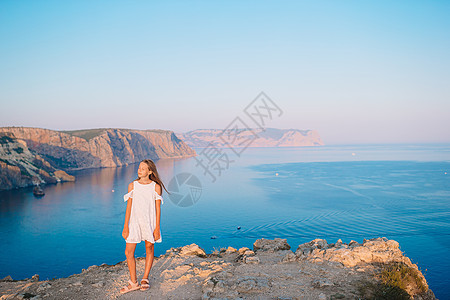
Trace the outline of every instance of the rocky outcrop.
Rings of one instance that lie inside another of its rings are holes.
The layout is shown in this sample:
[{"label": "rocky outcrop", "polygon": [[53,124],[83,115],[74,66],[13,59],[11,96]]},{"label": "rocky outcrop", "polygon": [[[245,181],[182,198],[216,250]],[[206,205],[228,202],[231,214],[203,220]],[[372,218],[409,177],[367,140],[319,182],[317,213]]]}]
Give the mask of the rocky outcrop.
[{"label": "rocky outcrop", "polygon": [[24,140],[18,139],[11,133],[7,132],[0,132],[0,190],[5,190],[20,187],[49,183],[53,183],[65,181],[75,181],[74,177],[61,170],[57,170],[41,157],[38,155],[31,152]]},{"label": "rocky outcrop", "polygon": [[317,131],[313,130],[283,129],[267,128],[265,129],[241,129],[237,134],[233,131],[230,130],[226,131],[215,129],[200,129],[191,131],[184,133],[177,133],[178,137],[183,140],[191,147],[207,147],[210,143],[216,147],[226,147],[228,142],[229,146],[238,147],[245,147],[248,143],[248,147],[287,147],[310,146],[317,146],[324,145]]},{"label": "rocky outcrop", "polygon": [[[246,247],[238,249],[231,247],[219,249],[208,255],[196,244],[170,249],[163,255],[154,259],[150,275],[150,289],[144,292],[136,291],[123,295],[119,295],[120,288],[128,283],[129,276],[126,261],[113,265],[92,266],[80,273],[64,278],[39,281],[37,275],[28,280],[15,281],[9,276],[0,282],[1,299],[17,299],[36,297],[43,299],[133,299],[380,299],[436,299],[416,265],[401,253],[397,242],[383,238],[364,240],[362,244],[354,242],[346,244],[340,241],[329,245],[325,240],[317,239],[301,245],[293,252],[285,239],[258,239],[253,245],[253,250]],[[144,270],[145,258],[137,258],[137,273],[139,280]],[[401,278],[395,282],[388,280],[391,278]]]},{"label": "rocky outcrop", "polygon": [[348,245],[339,240],[334,244],[327,244],[326,240],[321,239],[317,239],[305,244],[299,245],[295,253],[296,257],[319,261],[333,261],[341,263],[347,267],[354,267],[360,264],[385,263],[397,261],[404,263],[411,267],[415,267],[408,258],[403,256],[402,252],[400,251],[398,242],[384,238],[380,238],[372,240],[364,240],[362,244],[352,240]]}]

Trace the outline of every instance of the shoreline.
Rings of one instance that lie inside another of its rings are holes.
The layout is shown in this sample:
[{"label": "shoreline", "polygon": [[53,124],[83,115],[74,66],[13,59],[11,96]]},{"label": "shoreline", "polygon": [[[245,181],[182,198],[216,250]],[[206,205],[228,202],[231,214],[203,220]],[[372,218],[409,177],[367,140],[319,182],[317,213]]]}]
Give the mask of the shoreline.
[{"label": "shoreline", "polygon": [[[114,265],[93,265],[79,273],[66,277],[40,281],[36,275],[30,279],[13,280],[8,276],[0,281],[0,299],[150,299],[212,299],[216,298],[241,299],[322,299],[373,298],[381,293],[417,299],[436,299],[421,271],[400,251],[398,242],[384,238],[364,239],[362,243],[352,241],[347,244],[339,240],[334,244],[322,239],[316,239],[293,248],[288,244],[286,239],[277,238],[270,240],[262,238],[255,241],[252,249],[245,247],[238,249],[230,247],[220,249],[208,254],[196,244],[192,244],[167,250],[165,254],[155,257],[150,274],[150,289],[146,291],[134,291],[123,295],[119,293],[120,288],[126,285],[129,278],[129,274],[126,261],[119,262]],[[136,262],[137,278],[141,279],[144,267],[145,257],[137,257]],[[397,282],[390,282],[401,271],[405,278]]]}]

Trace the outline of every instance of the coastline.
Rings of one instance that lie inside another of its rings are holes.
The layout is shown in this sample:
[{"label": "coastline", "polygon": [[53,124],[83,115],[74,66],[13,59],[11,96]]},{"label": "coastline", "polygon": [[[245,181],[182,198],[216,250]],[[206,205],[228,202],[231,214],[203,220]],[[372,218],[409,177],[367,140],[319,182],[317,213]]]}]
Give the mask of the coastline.
[{"label": "coastline", "polygon": [[[94,265],[78,274],[56,279],[39,281],[36,275],[31,279],[15,280],[8,276],[0,281],[0,299],[154,299],[212,299],[217,298],[240,299],[345,299],[358,297],[366,299],[374,298],[380,293],[417,299],[436,299],[421,271],[400,251],[398,242],[384,238],[365,240],[361,243],[354,241],[346,244],[339,240],[334,244],[322,239],[316,239],[293,248],[287,244],[286,239],[277,238],[272,240],[262,238],[255,241],[252,249],[245,247],[238,249],[230,247],[221,249],[208,254],[196,244],[192,244],[167,250],[165,254],[155,257],[150,274],[150,289],[146,291],[134,291],[123,295],[119,293],[120,288],[128,283],[129,276],[126,261],[111,265],[103,264],[99,266]],[[138,257],[135,262],[139,281],[144,269],[145,257]],[[403,273],[403,280],[392,282],[399,270]]]}]

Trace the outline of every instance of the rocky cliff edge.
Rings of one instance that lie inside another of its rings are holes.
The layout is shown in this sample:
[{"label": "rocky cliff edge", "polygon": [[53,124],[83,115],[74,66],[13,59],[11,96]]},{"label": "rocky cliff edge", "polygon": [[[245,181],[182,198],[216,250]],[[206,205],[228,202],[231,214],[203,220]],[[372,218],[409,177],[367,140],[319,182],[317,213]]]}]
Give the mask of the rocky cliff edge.
[{"label": "rocky cliff edge", "polygon": [[[123,295],[119,293],[120,288],[127,284],[129,277],[126,261],[113,265],[92,266],[78,274],[64,278],[40,281],[36,274],[32,279],[13,281],[11,277],[4,278],[0,284],[1,299],[113,299],[117,298],[124,299],[436,299],[429,287],[421,271],[400,251],[398,242],[384,238],[365,240],[361,243],[354,241],[347,244],[339,240],[331,245],[322,239],[316,239],[292,249],[285,239],[277,238],[273,240],[265,239],[256,240],[252,249],[245,247],[237,249],[231,247],[219,249],[208,255],[196,244],[170,249],[163,255],[155,257],[150,274],[150,289],[146,291],[134,291]],[[145,258],[137,258],[137,274],[140,281],[144,268]]]}]

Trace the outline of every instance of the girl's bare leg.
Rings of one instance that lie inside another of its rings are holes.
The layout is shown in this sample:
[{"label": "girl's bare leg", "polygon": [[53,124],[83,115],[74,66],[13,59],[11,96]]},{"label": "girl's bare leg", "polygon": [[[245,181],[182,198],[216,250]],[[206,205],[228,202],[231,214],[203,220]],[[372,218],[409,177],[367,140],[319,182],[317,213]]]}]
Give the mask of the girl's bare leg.
[{"label": "girl's bare leg", "polygon": [[154,244],[146,240],[145,241],[146,252],[145,269],[143,277],[148,279],[148,277],[153,263],[154,257]]},{"label": "girl's bare leg", "polygon": [[[126,254],[127,263],[129,270],[130,274],[130,278],[132,282],[136,282],[137,281],[136,270],[136,261],[134,256],[135,250],[137,244],[135,243],[126,243],[125,256]],[[129,287],[130,288],[131,288],[130,284]]]}]

